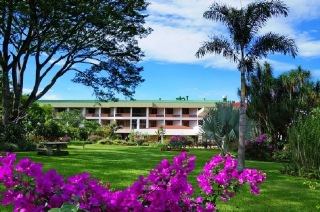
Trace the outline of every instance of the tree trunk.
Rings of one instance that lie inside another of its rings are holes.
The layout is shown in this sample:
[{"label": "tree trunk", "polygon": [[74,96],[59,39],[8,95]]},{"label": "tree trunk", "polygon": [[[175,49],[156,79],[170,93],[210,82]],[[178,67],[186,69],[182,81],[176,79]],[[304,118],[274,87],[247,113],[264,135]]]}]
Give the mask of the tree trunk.
[{"label": "tree trunk", "polygon": [[6,125],[10,122],[11,104],[11,97],[10,92],[9,81],[8,72],[4,69],[7,67],[3,67],[5,68],[2,68],[2,80],[1,84],[2,88],[2,122],[5,126]]},{"label": "tree trunk", "polygon": [[238,154],[238,170],[241,171],[245,168],[245,146],[246,126],[246,114],[245,91],[246,87],[245,76],[245,68],[243,67],[241,67],[241,88],[240,107],[239,127],[239,135]]}]

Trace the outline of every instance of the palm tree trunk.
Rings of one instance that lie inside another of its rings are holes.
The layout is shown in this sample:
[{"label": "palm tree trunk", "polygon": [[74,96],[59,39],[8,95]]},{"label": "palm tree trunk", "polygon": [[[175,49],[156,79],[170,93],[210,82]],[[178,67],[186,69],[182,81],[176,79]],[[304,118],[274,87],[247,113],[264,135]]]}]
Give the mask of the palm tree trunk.
[{"label": "palm tree trunk", "polygon": [[241,70],[241,88],[240,107],[239,127],[239,135],[238,154],[238,170],[241,171],[245,168],[245,145],[246,125],[246,106],[245,99],[246,93],[245,91],[246,87],[245,78],[245,67],[242,66],[240,72]]}]

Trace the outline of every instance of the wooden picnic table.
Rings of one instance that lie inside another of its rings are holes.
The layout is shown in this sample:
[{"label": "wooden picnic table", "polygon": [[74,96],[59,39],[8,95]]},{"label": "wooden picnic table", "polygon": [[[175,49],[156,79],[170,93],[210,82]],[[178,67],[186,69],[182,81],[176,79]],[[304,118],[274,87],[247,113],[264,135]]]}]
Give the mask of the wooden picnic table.
[{"label": "wooden picnic table", "polygon": [[61,152],[61,147],[67,144],[69,142],[46,142],[42,144],[46,147],[47,155],[53,155],[53,151],[55,148],[58,153]]}]

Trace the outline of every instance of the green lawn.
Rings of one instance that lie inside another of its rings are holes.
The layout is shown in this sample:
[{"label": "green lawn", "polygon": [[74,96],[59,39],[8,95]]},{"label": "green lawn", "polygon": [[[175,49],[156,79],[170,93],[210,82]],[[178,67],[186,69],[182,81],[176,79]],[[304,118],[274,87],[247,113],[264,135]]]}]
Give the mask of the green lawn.
[{"label": "green lawn", "polygon": [[[92,174],[94,178],[98,178],[103,182],[109,182],[114,189],[123,189],[131,184],[137,179],[139,175],[147,175],[150,169],[154,168],[164,157],[171,161],[179,152],[165,152],[155,148],[147,147],[135,147],[100,145],[86,145],[84,150],[82,146],[68,146],[69,156],[40,156],[33,152],[21,152],[17,153],[17,158],[23,158],[27,157],[36,162],[44,163],[44,170],[55,169],[64,176],[74,175],[82,172],[86,172]],[[246,161],[246,167],[260,169],[267,173],[267,179],[261,186],[261,193],[258,197],[251,194],[248,188],[243,189],[241,193],[227,203],[218,203],[218,208],[222,211],[307,211],[316,211],[316,204],[320,204],[320,191],[310,191],[307,186],[302,184],[306,179],[283,175],[279,171],[282,164],[269,162]],[[196,176],[200,173],[205,162],[219,152],[216,150],[192,149],[188,153],[196,156],[196,167],[189,179],[195,188],[197,188]]]}]

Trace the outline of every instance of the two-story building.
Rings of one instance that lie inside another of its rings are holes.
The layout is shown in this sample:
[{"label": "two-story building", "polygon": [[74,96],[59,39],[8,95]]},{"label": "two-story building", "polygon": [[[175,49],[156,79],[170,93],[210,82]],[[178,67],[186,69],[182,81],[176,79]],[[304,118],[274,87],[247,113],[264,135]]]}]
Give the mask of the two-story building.
[{"label": "two-story building", "polygon": [[124,139],[132,130],[142,133],[147,133],[152,136],[157,134],[157,131],[161,125],[165,130],[165,136],[180,135],[186,135],[194,137],[198,136],[200,132],[199,127],[202,121],[204,108],[214,107],[217,101],[209,100],[190,100],[187,98],[180,97],[175,100],[149,100],[117,101],[99,102],[92,100],[38,100],[39,105],[50,104],[56,112],[66,111],[76,109],[80,110],[84,117],[88,120],[95,121],[103,125],[107,125],[113,122],[117,123],[118,129],[116,132],[121,134]]}]

